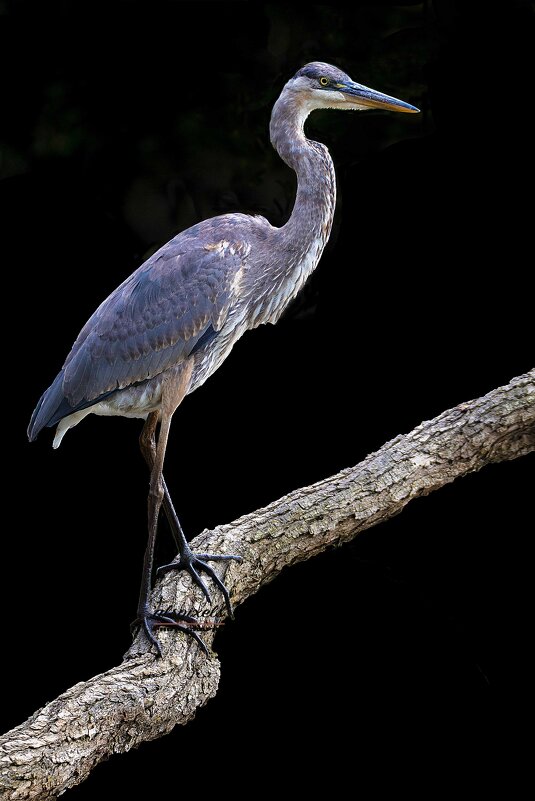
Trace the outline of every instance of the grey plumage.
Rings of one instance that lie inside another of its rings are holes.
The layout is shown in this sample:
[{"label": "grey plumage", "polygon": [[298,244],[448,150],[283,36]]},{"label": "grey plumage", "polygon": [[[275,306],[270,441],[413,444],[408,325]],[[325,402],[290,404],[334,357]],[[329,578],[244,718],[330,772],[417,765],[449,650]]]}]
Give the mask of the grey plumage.
[{"label": "grey plumage", "polygon": [[[40,399],[29,423],[28,436],[33,441],[43,427],[58,424],[54,447],[58,447],[65,432],[89,413],[146,418],[148,431],[143,449],[151,470],[151,497],[158,498],[149,516],[149,543],[138,615],[151,642],[157,643],[152,634],[155,615],[147,613],[147,571],[150,577],[156,520],[162,502],[170,520],[175,514],[161,473],[170,418],[184,396],[199,387],[219,366],[245,331],[265,323],[276,323],[318,263],[331,231],[336,195],[334,167],[326,146],[306,139],[303,126],[310,111],[321,108],[362,109],[377,107],[400,111],[418,111],[414,107],[353,82],[344,72],[327,64],[316,62],[304,66],[286,85],[274,107],[270,125],[271,142],[283,160],[297,173],[297,195],[292,213],[286,225],[276,229],[264,217],[230,214],[206,220],[177,235],[146,261],[103,302],[82,329],[58,376]],[[188,549],[175,516],[173,526],[182,557]],[[158,420],[165,433],[155,446],[154,431]]]},{"label": "grey plumage", "polygon": [[[337,105],[327,89],[337,84],[354,85],[346,74],[331,66],[316,62],[303,67],[287,85],[274,107],[270,129],[272,143],[286,163],[298,173],[298,188],[294,210],[286,226],[274,228],[263,218],[234,213],[206,220],[177,235],[136,270],[98,308],[81,331],[58,376],[40,400],[29,425],[28,436],[33,441],[43,427],[53,425],[70,414],[95,407],[97,413],[121,414],[122,407],[143,416],[157,405],[157,380],[144,396],[153,398],[146,409],[137,409],[136,398],[144,393],[139,384],[150,381],[192,356],[195,362],[190,392],[202,384],[230,352],[234,343],[245,331],[263,323],[275,323],[317,264],[331,230],[336,194],[334,168],[326,146],[306,139],[302,128],[311,109]],[[130,404],[121,405],[118,393],[134,385]],[[329,79],[329,87],[322,87],[318,79]],[[401,110],[412,110],[407,105],[397,101]]]}]

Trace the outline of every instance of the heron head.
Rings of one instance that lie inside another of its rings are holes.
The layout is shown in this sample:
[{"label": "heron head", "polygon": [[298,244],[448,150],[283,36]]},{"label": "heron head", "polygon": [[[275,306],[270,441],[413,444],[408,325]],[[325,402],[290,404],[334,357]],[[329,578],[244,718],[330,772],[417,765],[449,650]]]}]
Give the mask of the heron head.
[{"label": "heron head", "polygon": [[323,108],[335,108],[345,110],[366,110],[374,108],[410,113],[418,113],[419,109],[405,102],[369,88],[353,81],[346,73],[331,65],[321,62],[313,62],[303,66],[288,83],[285,88],[289,91],[297,93],[295,98],[310,111]]}]

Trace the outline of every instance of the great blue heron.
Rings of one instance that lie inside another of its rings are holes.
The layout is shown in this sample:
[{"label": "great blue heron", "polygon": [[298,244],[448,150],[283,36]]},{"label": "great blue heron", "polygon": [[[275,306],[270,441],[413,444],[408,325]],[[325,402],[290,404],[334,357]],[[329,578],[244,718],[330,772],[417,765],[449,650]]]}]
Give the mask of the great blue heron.
[{"label": "great blue heron", "polygon": [[206,651],[204,644],[192,626],[193,619],[179,613],[149,610],[149,600],[158,517],[162,503],[179,551],[178,559],[158,570],[186,569],[209,601],[209,592],[199,572],[207,573],[223,593],[229,614],[233,613],[228,591],[208,561],[241,559],[233,555],[194,554],[186,542],[162,473],[171,417],[185,396],[200,386],[220,366],[244,332],[265,323],[275,324],[317,265],[330,233],[335,207],[336,190],[333,163],[326,147],[305,137],[304,123],[311,111],[318,109],[365,110],[373,107],[403,112],[418,112],[416,107],[352,81],[347,74],[328,64],[316,61],[301,68],[286,84],[273,109],[270,126],[271,142],[281,157],[297,174],[297,196],[290,219],[280,228],[273,227],[264,217],[234,213],[208,219],[175,236],[126,279],[98,308],[81,331],[57,377],[38,402],[27,431],[32,442],[43,427],[58,424],[53,444],[57,448],[66,432],[90,413],[145,418],[140,438],[141,451],[149,467],[148,534],[136,621],[161,656],[161,649],[153,630],[160,626],[171,626],[191,634]]}]

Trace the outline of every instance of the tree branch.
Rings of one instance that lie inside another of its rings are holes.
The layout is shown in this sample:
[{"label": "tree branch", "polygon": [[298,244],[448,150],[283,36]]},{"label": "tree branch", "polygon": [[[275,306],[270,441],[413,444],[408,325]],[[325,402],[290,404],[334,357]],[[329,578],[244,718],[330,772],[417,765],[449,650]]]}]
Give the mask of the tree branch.
[{"label": "tree branch", "polygon": [[[242,554],[244,564],[226,563],[219,567],[236,606],[271,580],[284,568],[348,541],[362,531],[399,513],[411,501],[490,463],[514,459],[535,450],[535,369],[477,400],[461,404],[388,443],[360,463],[314,485],[293,492],[265,508],[198,536],[192,543],[196,551]],[[0,761],[3,797],[12,801],[52,798],[85,779],[96,764],[117,752],[124,752],[144,741],[161,737],[178,724],[184,724],[218,691],[219,663],[215,654],[209,660],[190,638],[171,631],[159,630],[164,656],[158,660],[139,636],[125,656],[122,664],[68,690],[0,739]],[[220,598],[209,608],[183,575],[169,574],[155,586],[152,596],[153,608],[171,608],[216,621],[224,619],[225,611]],[[213,641],[214,629],[202,633],[209,647]]]}]

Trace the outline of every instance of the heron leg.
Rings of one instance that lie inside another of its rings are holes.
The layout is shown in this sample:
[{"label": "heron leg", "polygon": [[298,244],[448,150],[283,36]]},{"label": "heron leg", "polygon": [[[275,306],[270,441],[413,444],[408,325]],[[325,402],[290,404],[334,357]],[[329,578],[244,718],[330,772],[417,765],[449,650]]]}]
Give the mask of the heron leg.
[{"label": "heron leg", "polygon": [[[186,570],[205,596],[208,602],[211,602],[211,597],[206,584],[200,576],[200,572],[206,573],[220,590],[224,598],[228,614],[233,619],[233,609],[228,591],[223,582],[207,561],[242,561],[241,557],[234,555],[204,554],[195,554],[190,548],[177,515],[162,473],[161,477],[163,490],[162,504],[179,553],[178,559],[159,568],[157,573],[162,574],[171,570]],[[148,416],[140,437],[140,448],[148,466],[152,471],[156,456],[156,444],[155,433],[157,422],[157,414],[152,420],[152,415]]]},{"label": "heron leg", "polygon": [[142,578],[136,619],[130,628],[141,627],[150,643],[156,647],[159,657],[162,653],[160,645],[154,634],[154,630],[159,627],[172,627],[191,635],[208,656],[206,645],[194,629],[200,625],[195,619],[187,615],[170,611],[150,611],[149,602],[158,519],[160,510],[164,496],[163,465],[172,415],[186,393],[191,375],[191,366],[180,375],[174,392],[165,392],[166,404],[162,403],[159,434],[157,443],[154,437],[160,413],[156,412],[150,414],[145,425],[145,441],[153,443],[148,504],[148,540],[144,558]]},{"label": "heron leg", "polygon": [[[159,626],[166,625],[173,626],[193,634],[200,642],[206,648],[196,633],[187,628],[187,619],[181,615],[182,623],[179,623],[178,616],[172,617],[168,614],[153,613],[149,609],[149,601],[158,518],[163,498],[162,470],[171,419],[170,414],[162,418],[158,440],[155,450],[155,456],[152,466],[148,502],[148,540],[144,557],[142,577],[136,620],[132,623],[132,627],[141,626],[147,638],[156,648],[159,656],[162,654],[160,645],[154,634],[154,629]],[[148,428],[154,434],[158,418],[157,413],[152,413],[149,417],[147,423]]]},{"label": "heron leg", "polygon": [[[156,454],[156,439],[155,435],[158,418],[158,412],[150,413],[143,427],[139,440],[141,452],[150,470],[152,471]],[[187,543],[185,536],[171,499],[163,474],[162,475],[162,482],[164,493],[162,504],[164,511],[170,527],[173,538],[177,547],[180,552]]]}]

